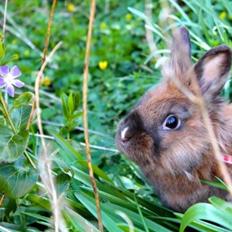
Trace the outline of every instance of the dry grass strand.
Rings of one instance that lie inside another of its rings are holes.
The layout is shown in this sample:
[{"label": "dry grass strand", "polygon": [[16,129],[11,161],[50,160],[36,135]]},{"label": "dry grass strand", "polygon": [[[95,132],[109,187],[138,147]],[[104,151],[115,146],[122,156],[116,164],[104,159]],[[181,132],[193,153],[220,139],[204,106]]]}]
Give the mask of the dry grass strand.
[{"label": "dry grass strand", "polygon": [[[41,70],[43,65],[46,61],[46,59],[48,48],[51,35],[51,31],[53,20],[55,9],[57,2],[57,0],[53,0],[51,10],[50,10],[48,23],[46,35],[44,45],[44,49],[42,55]],[[32,107],[29,118],[28,120],[26,129],[29,130],[31,124],[33,120],[36,108],[36,96],[32,104]],[[37,84],[41,85],[40,84],[42,78],[42,75],[37,75],[37,77],[36,81],[40,82]],[[39,76],[39,80],[38,78]]]},{"label": "dry grass strand", "polygon": [[8,0],[5,0],[4,12],[3,23],[3,27],[2,31],[3,35],[3,39],[5,42],[5,36],[6,26],[7,12]]},{"label": "dry grass strand", "polygon": [[83,121],[84,133],[86,148],[86,154],[89,173],[91,183],[94,193],[95,197],[96,207],[98,222],[98,226],[100,231],[103,232],[103,227],[101,214],[100,203],[100,199],[97,187],[96,181],[94,177],[93,169],[91,159],[91,154],[89,141],[88,126],[88,111],[87,107],[88,87],[88,81],[89,65],[90,55],[91,43],[93,27],[96,5],[95,0],[91,0],[89,21],[87,38],[86,45],[85,57],[84,66],[83,88]]}]

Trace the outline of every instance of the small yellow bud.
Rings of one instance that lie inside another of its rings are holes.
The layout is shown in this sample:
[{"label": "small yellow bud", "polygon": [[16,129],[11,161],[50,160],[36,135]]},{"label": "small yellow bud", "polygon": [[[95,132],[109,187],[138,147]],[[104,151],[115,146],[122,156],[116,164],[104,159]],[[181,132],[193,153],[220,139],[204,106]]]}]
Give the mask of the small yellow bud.
[{"label": "small yellow bud", "polygon": [[71,13],[75,12],[76,8],[74,4],[72,3],[68,3],[66,7],[67,11],[70,13]]},{"label": "small yellow bud", "polygon": [[13,53],[12,60],[19,60],[19,58],[20,58],[18,53],[15,53],[14,55]]},{"label": "small yellow bud", "polygon": [[103,21],[100,25],[100,30],[106,30],[107,28],[107,24],[104,22]]},{"label": "small yellow bud", "polygon": [[125,17],[127,21],[130,21],[132,18],[132,14],[128,13],[128,15],[127,13]]},{"label": "small yellow bud", "polygon": [[98,64],[98,65],[101,70],[105,70],[107,68],[108,64],[108,62],[106,61],[100,61]]},{"label": "small yellow bud", "polygon": [[219,14],[219,18],[222,20],[223,20],[227,17],[227,13],[224,11],[223,11]]},{"label": "small yellow bud", "polygon": [[49,80],[49,76],[48,78],[47,76],[43,78],[41,82],[42,85],[48,87],[50,86],[52,82],[50,78]]}]

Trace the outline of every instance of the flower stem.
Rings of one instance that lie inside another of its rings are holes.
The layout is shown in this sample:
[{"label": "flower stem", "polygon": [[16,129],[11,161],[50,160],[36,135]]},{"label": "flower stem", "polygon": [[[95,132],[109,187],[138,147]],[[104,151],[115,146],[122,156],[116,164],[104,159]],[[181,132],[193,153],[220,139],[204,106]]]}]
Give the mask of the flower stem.
[{"label": "flower stem", "polygon": [[5,91],[5,97],[4,95],[6,106],[8,103],[8,94],[6,88]]},{"label": "flower stem", "polygon": [[15,134],[17,133],[16,128],[15,128],[10,116],[9,112],[8,111],[7,105],[3,98],[2,94],[0,92],[0,101],[2,105],[2,109],[4,116],[8,122],[10,126]]},{"label": "flower stem", "polygon": [[31,158],[28,152],[25,150],[24,153],[25,156],[34,169],[36,169],[36,165],[35,164]]},{"label": "flower stem", "polygon": [[0,198],[0,207],[1,207],[5,196],[4,193]]}]

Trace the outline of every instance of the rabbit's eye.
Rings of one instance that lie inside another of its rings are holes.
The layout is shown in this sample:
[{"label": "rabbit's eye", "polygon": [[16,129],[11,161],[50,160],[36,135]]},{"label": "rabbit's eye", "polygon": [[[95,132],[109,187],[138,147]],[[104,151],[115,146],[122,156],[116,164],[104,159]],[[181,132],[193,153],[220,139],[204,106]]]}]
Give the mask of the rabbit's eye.
[{"label": "rabbit's eye", "polygon": [[171,130],[178,129],[180,127],[181,123],[180,119],[176,116],[172,114],[170,115],[168,115],[165,120],[163,124],[163,129],[166,130]]}]

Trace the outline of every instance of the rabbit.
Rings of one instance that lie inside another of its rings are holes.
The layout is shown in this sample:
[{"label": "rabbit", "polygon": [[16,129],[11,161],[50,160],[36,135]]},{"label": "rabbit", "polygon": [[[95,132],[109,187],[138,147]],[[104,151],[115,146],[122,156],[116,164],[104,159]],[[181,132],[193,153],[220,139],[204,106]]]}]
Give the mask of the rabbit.
[{"label": "rabbit", "polygon": [[[231,49],[224,45],[213,48],[206,52],[203,56],[194,66],[191,61],[191,50],[190,37],[186,28],[179,28],[174,31],[170,57],[169,61],[162,69],[162,78],[160,83],[148,90],[145,94],[126,116],[118,125],[116,136],[116,144],[119,150],[125,154],[139,166],[150,184],[151,184],[164,205],[176,211],[183,212],[194,203],[201,202],[206,202],[211,195],[214,195],[225,199],[229,199],[228,192],[202,183],[202,180],[214,181],[218,178],[223,178],[213,151],[211,141],[204,123],[199,105],[190,100],[188,96],[178,87],[173,79],[174,78],[186,89],[194,94],[196,90],[194,83],[198,82],[198,87],[204,100],[218,143],[223,160],[223,154],[232,155],[232,104],[227,103],[220,95],[229,73],[231,65]],[[230,174],[232,174],[232,164],[225,164]]]}]

